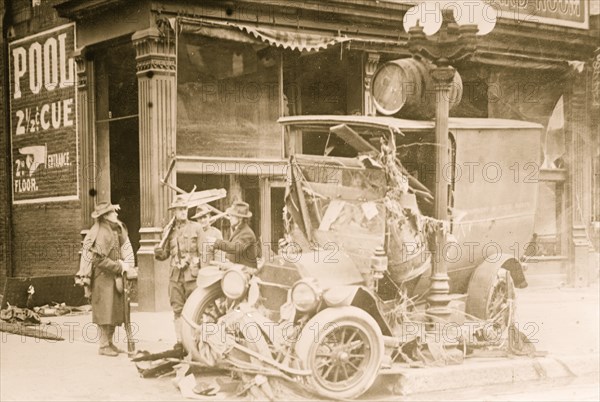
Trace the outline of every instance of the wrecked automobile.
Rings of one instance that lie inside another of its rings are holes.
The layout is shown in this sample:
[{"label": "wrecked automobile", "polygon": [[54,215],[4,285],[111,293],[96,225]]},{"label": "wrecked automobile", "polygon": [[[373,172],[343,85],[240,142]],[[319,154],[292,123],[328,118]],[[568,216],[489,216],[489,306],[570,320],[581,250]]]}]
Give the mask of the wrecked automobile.
[{"label": "wrecked automobile", "polygon": [[[228,367],[247,374],[284,378],[326,398],[357,398],[371,387],[377,377],[398,365],[414,366],[426,362],[461,362],[469,347],[493,344],[489,329],[502,331],[508,327],[513,309],[514,287],[526,287],[522,254],[532,235],[537,196],[536,171],[542,126],[513,120],[449,118],[448,156],[450,163],[442,178],[436,179],[434,122],[363,116],[294,116],[279,119],[285,128],[285,150],[289,159],[284,217],[286,232],[277,254],[270,256],[258,270],[229,262],[201,269],[197,288],[184,305],[184,344],[192,360],[207,365]],[[448,220],[440,221],[434,216],[433,201],[443,185],[447,187]],[[445,263],[448,275],[447,288],[432,287],[432,264]],[[451,339],[429,339],[435,324],[453,323],[458,333]],[[445,315],[430,313],[431,303],[441,293],[446,299]],[[475,319],[482,325],[472,327],[475,336],[467,338],[460,325]],[[433,245],[441,230],[446,240],[444,248],[436,251]]]}]

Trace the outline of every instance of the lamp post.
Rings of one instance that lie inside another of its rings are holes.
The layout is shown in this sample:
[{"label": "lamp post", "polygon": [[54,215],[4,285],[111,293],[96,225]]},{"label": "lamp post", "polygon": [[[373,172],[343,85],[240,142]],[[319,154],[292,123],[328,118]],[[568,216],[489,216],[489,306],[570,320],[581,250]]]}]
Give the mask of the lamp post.
[{"label": "lamp post", "polygon": [[430,288],[428,299],[429,304],[428,313],[433,317],[445,319],[450,315],[447,305],[450,301],[449,292],[449,280],[444,253],[446,241],[446,231],[444,225],[448,218],[448,188],[450,184],[444,178],[443,172],[449,161],[448,121],[449,117],[449,98],[455,70],[452,66],[455,62],[468,58],[474,53],[476,46],[476,34],[479,28],[476,24],[460,25],[455,21],[453,8],[446,8],[441,10],[442,22],[438,32],[433,35],[427,36],[418,18],[415,26],[410,27],[408,31],[409,35],[408,45],[412,55],[431,61],[435,66],[431,71],[436,94],[435,135],[436,145],[436,167],[435,172],[436,178],[435,217],[438,221],[435,237],[435,253],[432,264],[432,272]]}]

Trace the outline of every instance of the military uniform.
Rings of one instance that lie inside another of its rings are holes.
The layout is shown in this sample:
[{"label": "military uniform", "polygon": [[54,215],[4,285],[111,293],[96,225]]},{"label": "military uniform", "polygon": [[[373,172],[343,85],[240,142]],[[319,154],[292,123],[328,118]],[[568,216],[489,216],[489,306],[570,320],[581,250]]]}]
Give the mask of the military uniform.
[{"label": "military uniform", "polygon": [[177,341],[175,348],[183,349],[181,344],[182,336],[182,323],[181,313],[187,299],[196,287],[196,279],[202,264],[203,245],[206,241],[202,226],[195,222],[187,220],[187,206],[181,199],[176,199],[169,209],[185,209],[186,220],[175,220],[173,226],[163,247],[155,246],[154,253],[156,259],[161,261],[171,257],[170,265],[168,295],[174,315],[174,324]]},{"label": "military uniform", "polygon": [[186,300],[189,296],[196,286],[196,278],[200,269],[202,264],[201,260],[203,245],[205,242],[205,237],[204,232],[200,224],[187,220],[182,223],[176,223],[164,247],[155,249],[155,259],[163,261],[171,256],[169,278],[169,293],[170,303],[177,320],[180,315]]}]

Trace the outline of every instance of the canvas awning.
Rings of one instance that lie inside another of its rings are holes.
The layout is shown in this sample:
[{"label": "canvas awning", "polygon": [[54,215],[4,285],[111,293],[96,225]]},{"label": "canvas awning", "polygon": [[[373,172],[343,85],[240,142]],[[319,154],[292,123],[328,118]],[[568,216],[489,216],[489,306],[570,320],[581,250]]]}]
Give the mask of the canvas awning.
[{"label": "canvas awning", "polygon": [[349,38],[340,36],[330,36],[319,34],[285,31],[276,29],[253,27],[245,25],[236,25],[237,28],[272,46],[279,47],[285,49],[304,51],[317,51],[325,49],[333,45],[351,40]]},{"label": "canvas awning", "polygon": [[[304,52],[314,52],[326,49],[337,44],[349,42],[374,42],[396,45],[398,43],[369,38],[362,38],[344,35],[322,32],[310,32],[303,30],[293,30],[277,27],[266,27],[227,21],[223,21],[189,18],[178,18],[179,30],[183,32],[247,43],[263,43],[279,48]],[[174,18],[171,25],[175,27]]]}]

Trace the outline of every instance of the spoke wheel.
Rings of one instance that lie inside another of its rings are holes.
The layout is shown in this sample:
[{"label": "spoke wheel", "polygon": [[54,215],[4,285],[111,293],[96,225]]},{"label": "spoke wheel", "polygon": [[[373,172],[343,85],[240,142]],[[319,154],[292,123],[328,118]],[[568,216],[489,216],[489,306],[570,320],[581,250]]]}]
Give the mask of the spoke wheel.
[{"label": "spoke wheel", "polygon": [[[186,301],[183,310],[183,314],[197,324],[206,323],[216,323],[218,319],[227,313],[232,306],[233,301],[226,298],[221,289],[220,282],[218,282],[206,288],[197,288]],[[192,359],[196,361],[199,356],[198,345],[195,334],[195,329],[184,320],[182,326],[182,342],[186,350],[192,355]]]},{"label": "spoke wheel", "polygon": [[346,307],[326,309],[315,316],[307,323],[296,346],[296,352],[304,367],[310,370],[312,374],[309,378],[309,382],[312,388],[321,395],[332,398],[356,398],[365,392],[373,383],[379,370],[384,351],[382,334],[377,324],[373,318],[361,309],[350,306]]},{"label": "spoke wheel", "polygon": [[466,312],[475,316],[483,320],[488,320],[493,319],[495,323],[494,329],[497,333],[501,333],[508,327],[510,313],[508,304],[511,297],[515,294],[514,287],[510,273],[505,269],[491,266],[475,272],[469,284]]}]

